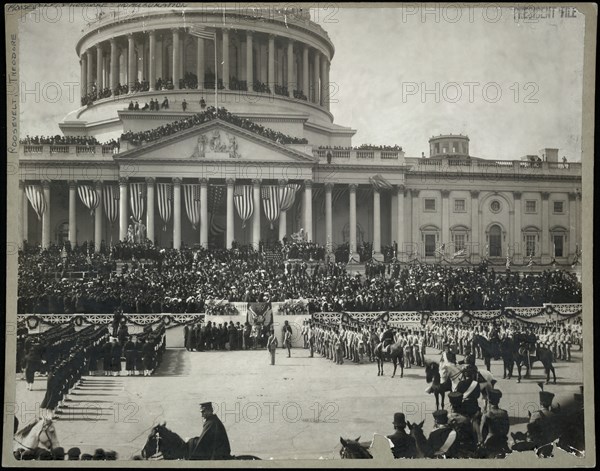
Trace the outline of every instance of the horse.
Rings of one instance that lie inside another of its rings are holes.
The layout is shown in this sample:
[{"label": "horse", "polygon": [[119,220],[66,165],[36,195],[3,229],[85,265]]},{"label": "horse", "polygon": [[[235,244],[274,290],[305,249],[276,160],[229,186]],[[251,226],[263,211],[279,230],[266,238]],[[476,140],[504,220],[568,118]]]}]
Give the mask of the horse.
[{"label": "horse", "polygon": [[445,392],[450,392],[452,384],[448,378],[443,384],[440,380],[439,365],[438,363],[425,360],[425,366],[426,382],[432,385],[428,388],[428,392],[434,394],[436,403],[436,410],[439,410],[440,401],[439,400],[441,395],[441,408],[444,409]]},{"label": "horse", "polygon": [[553,365],[553,355],[550,349],[538,346],[537,345],[535,355],[529,355],[528,342],[523,336],[516,335],[514,340],[515,354],[515,361],[517,365],[518,377],[517,383],[520,383],[522,377],[521,372],[523,364],[526,366],[526,371],[525,378],[530,377],[530,369],[536,361],[540,361],[544,367],[546,375],[546,384],[549,384],[550,380],[550,371],[553,374],[554,384],[556,384],[556,378],[555,369]]},{"label": "horse", "polygon": [[25,426],[14,435],[14,451],[22,448],[31,451],[41,448],[51,450],[60,446],[54,425],[51,419],[47,418],[38,417]]},{"label": "horse", "polygon": [[507,336],[502,339],[500,345],[501,354],[503,361],[504,370],[503,375],[503,379],[511,379],[513,374],[514,368],[515,358],[515,344],[512,338]]},{"label": "horse", "polygon": [[378,376],[383,376],[383,363],[388,355],[394,366],[392,377],[393,379],[397,370],[397,366],[400,365],[401,371],[401,378],[403,377],[404,361],[404,352],[400,341],[394,344],[388,344],[384,341],[379,343],[375,349],[375,355],[378,365]]},{"label": "horse", "polygon": [[424,422],[424,420],[419,423],[412,423],[407,420],[407,425],[409,429],[409,435],[414,439],[416,450],[415,458],[429,458],[433,457],[433,451],[426,438],[422,430]]},{"label": "horse", "polygon": [[[446,361],[439,364],[440,380],[442,384],[449,380],[452,384],[451,391],[455,391],[460,381],[464,375],[463,369],[452,363]],[[488,404],[488,392],[493,388],[497,381],[489,371],[490,370],[478,369],[477,380],[481,389],[482,396],[485,402],[484,410],[487,410]]]},{"label": "horse", "polygon": [[[186,441],[177,434],[166,427],[166,421],[161,424],[158,424],[151,429],[146,442],[141,452],[141,457],[147,459],[184,460],[190,460],[189,441]],[[228,459],[237,460],[261,460],[257,457],[252,455],[240,455],[238,456],[232,456]]]},{"label": "horse", "polygon": [[369,451],[370,444],[366,443],[359,443],[360,436],[354,440],[341,438],[340,436],[340,442],[342,446],[340,450],[340,457],[343,459],[373,459],[373,457]]},{"label": "horse", "polygon": [[491,371],[491,358],[497,359],[501,357],[501,345],[499,341],[495,340],[489,340],[484,337],[480,335],[474,335],[473,342],[474,349],[475,348],[479,347],[481,350],[485,365],[488,371]]}]

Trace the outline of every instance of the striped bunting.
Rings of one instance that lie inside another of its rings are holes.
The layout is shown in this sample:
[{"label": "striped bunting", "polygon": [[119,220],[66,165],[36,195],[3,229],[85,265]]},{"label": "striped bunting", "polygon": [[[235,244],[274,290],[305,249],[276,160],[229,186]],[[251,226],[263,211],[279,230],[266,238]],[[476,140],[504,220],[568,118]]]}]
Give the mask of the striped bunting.
[{"label": "striped bunting", "polygon": [[280,198],[280,211],[288,211],[293,205],[295,201],[295,197],[297,192],[300,188],[300,184],[288,184],[279,188]]},{"label": "striped bunting", "polygon": [[46,204],[41,186],[37,185],[26,185],[26,195],[33,208],[36,213],[39,221],[46,210]]},{"label": "striped bunting", "polygon": [[130,202],[132,213],[133,220],[137,222],[141,221],[144,214],[145,195],[146,185],[145,183],[130,183]]},{"label": "striped bunting", "polygon": [[279,186],[273,185],[266,185],[261,188],[261,197],[263,205],[264,212],[266,216],[270,223],[270,228],[272,231],[274,227],[273,225],[275,221],[279,218],[280,212],[279,190]]},{"label": "striped bunting", "polygon": [[196,230],[200,221],[200,207],[201,203],[200,198],[200,184],[183,184],[184,195],[186,211],[188,218],[192,225],[194,230]]},{"label": "striped bunting", "polygon": [[104,184],[103,193],[105,214],[111,225],[116,221],[118,213],[119,188],[114,184]]},{"label": "striped bunting", "polygon": [[158,203],[159,214],[163,222],[163,231],[166,231],[167,225],[170,221],[172,212],[173,190],[173,185],[170,183],[157,183]]},{"label": "striped bunting", "polygon": [[93,216],[96,208],[99,206],[100,199],[96,190],[93,186],[89,185],[78,185],[78,193],[81,200],[84,204],[90,211],[90,214]]},{"label": "striped bunting", "polygon": [[251,217],[253,213],[254,208],[253,203],[253,195],[252,193],[253,189],[252,185],[236,185],[234,189],[234,202],[239,215],[242,220],[242,228],[245,228],[245,224]]}]

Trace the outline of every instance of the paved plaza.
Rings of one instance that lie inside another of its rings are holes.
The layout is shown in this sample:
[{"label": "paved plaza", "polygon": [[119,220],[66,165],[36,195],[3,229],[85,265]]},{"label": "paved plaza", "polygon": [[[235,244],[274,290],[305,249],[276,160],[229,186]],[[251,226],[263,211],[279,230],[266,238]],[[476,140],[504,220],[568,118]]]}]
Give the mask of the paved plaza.
[{"label": "paved plaza", "polygon": [[[294,348],[290,359],[282,348],[277,350],[276,366],[270,366],[267,351],[232,351],[189,352],[183,349],[167,349],[161,365],[152,377],[126,377],[86,376],[79,387],[69,397],[55,425],[61,446],[66,449],[76,446],[89,454],[99,447],[116,450],[120,459],[129,459],[141,451],[153,423],[166,421],[169,428],[186,439],[200,434],[203,425],[198,403],[208,401],[215,403],[215,411],[227,428],[233,455],[252,454],[262,458],[339,459],[339,436],[370,441],[374,433],[389,434],[393,432],[392,419],[394,412],[404,412],[411,423],[425,420],[424,429],[426,436],[433,428],[432,412],[435,408],[434,397],[423,392],[427,386],[423,368],[405,369],[404,377],[391,378],[392,364],[385,363],[385,377],[378,377],[376,363],[338,365],[317,355],[311,359],[307,350]],[[529,410],[537,410],[539,388],[536,383],[544,379],[544,372],[540,362],[534,366],[532,378],[517,384],[516,379],[502,381],[502,362],[492,361],[492,370],[504,395],[501,404],[510,413],[511,431],[525,431]],[[549,385],[544,388],[556,394],[555,404],[572,398],[582,382],[582,352],[573,351],[573,361],[556,363],[557,385]],[[27,392],[25,381],[17,381],[18,416],[21,421],[31,419],[45,392],[45,377],[36,377],[33,391]],[[439,351],[428,348],[428,359],[439,360]]]}]

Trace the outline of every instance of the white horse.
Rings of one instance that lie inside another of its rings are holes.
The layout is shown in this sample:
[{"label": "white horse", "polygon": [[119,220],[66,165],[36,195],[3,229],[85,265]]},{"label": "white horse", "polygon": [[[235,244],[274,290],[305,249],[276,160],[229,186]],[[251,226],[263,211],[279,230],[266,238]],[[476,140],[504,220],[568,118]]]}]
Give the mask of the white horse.
[{"label": "white horse", "polygon": [[60,446],[54,425],[51,419],[39,417],[25,426],[14,435],[14,451],[21,448],[26,450],[33,451],[41,447],[46,449],[51,450]]},{"label": "white horse", "polygon": [[[452,391],[456,391],[456,388],[463,377],[464,371],[464,367],[460,367],[457,365],[448,361],[443,358],[439,365],[440,383],[444,384],[449,378],[452,384]],[[488,406],[488,394],[490,390],[494,388],[494,384],[497,382],[491,372],[485,369],[478,368],[478,373],[479,373],[477,381],[479,384],[485,404],[484,410],[487,410]]]}]

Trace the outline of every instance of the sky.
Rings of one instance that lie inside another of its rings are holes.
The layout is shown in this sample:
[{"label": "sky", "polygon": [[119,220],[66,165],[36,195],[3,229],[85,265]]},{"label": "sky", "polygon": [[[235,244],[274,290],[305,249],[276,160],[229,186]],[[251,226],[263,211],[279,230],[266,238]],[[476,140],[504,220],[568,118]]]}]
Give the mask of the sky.
[{"label": "sky", "polygon": [[[331,3],[330,9],[311,10],[312,19],[327,31],[336,49],[330,70],[332,96],[331,111],[337,124],[358,130],[351,144],[400,144],[408,156],[429,155],[429,137],[441,134],[465,134],[470,137],[470,155],[492,159],[518,159],[525,154],[538,154],[542,148],[559,148],[559,157],[575,162],[581,159],[582,92],[584,17],[580,12],[555,10],[536,20],[516,20],[513,8],[466,9],[460,11],[452,7],[404,8],[340,8]],[[23,17],[19,27],[20,105],[22,135],[59,134],[58,122],[79,106],[79,65],[75,47],[85,25],[95,11],[72,7],[59,10],[49,8]]]}]

